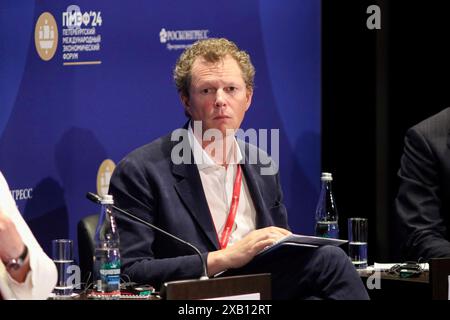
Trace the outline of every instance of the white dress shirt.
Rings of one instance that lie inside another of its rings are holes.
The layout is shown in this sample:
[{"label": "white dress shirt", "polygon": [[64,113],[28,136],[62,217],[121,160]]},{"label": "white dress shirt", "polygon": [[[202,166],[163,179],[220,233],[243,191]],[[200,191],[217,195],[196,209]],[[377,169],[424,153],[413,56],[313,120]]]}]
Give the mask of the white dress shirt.
[{"label": "white dress shirt", "polygon": [[53,262],[45,253],[42,249],[19,212],[17,208],[6,181],[0,171],[0,210],[14,222],[15,226],[23,241],[28,248],[30,265],[30,270],[24,282],[19,283],[13,279],[5,269],[4,266],[0,266],[0,293],[4,299],[46,299],[52,291],[57,281],[57,271]]},{"label": "white dress shirt", "polygon": [[[227,157],[227,168],[224,166],[215,162],[202,147],[198,140],[194,135],[191,125],[189,125],[188,134],[190,145],[193,151],[194,161],[197,165],[206,198],[219,240],[226,223],[230,209],[238,163],[242,160],[242,155],[234,135],[231,139],[229,151]],[[251,231],[255,230],[256,211],[246,182],[244,174],[242,174],[242,178],[239,202],[234,223],[228,244],[231,245],[241,239]]]}]

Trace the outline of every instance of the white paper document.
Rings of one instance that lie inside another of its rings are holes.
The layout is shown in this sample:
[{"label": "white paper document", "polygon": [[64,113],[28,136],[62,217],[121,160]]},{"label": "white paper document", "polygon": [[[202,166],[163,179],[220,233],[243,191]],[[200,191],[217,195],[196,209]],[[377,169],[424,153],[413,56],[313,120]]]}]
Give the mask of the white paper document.
[{"label": "white paper document", "polygon": [[[377,263],[375,262],[373,266],[368,266],[366,270],[371,271],[388,271],[394,266],[399,264],[403,265],[406,263]],[[429,264],[427,263],[423,263],[419,264],[423,271],[429,271]]]}]

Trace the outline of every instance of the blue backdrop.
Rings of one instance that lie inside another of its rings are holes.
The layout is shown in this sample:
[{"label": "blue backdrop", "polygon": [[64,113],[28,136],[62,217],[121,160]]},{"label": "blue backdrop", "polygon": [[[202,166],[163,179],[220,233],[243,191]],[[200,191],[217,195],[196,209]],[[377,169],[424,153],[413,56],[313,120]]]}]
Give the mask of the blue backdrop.
[{"label": "blue backdrop", "polygon": [[97,212],[99,208],[85,200],[86,191],[97,191],[97,174],[101,163],[108,158],[116,163],[133,149],[183,125],[185,118],[172,78],[172,69],[183,47],[205,37],[225,37],[234,41],[243,49],[249,52],[256,69],[255,90],[252,104],[242,128],[280,129],[280,171],[291,227],[297,233],[312,234],[314,212],[319,190],[320,158],[320,0],[256,0],[216,2],[208,0],[184,1],[53,0],[49,1],[12,0],[0,2],[0,169],[8,180],[21,212],[45,250],[49,252],[50,240],[59,237],[76,239],[76,225],[82,217]]}]

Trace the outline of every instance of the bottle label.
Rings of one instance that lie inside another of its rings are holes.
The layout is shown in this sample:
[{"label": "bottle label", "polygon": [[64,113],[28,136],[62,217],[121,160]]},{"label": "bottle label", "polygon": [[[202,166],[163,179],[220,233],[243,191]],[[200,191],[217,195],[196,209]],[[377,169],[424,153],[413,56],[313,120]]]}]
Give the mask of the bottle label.
[{"label": "bottle label", "polygon": [[315,234],[317,236],[327,238],[339,238],[339,230],[338,225],[336,221],[320,221],[316,223]]},{"label": "bottle label", "polygon": [[103,264],[100,269],[100,274],[102,282],[106,284],[108,288],[114,287],[118,287],[120,284],[120,269],[121,265],[120,260],[114,260]]}]

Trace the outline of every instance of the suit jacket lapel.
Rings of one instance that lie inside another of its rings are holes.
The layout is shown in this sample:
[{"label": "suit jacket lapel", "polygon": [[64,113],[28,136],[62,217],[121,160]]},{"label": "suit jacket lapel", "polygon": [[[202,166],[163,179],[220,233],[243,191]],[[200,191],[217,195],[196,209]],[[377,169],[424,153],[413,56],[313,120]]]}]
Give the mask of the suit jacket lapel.
[{"label": "suit jacket lapel", "polygon": [[[182,164],[176,165],[172,164],[172,170],[174,174],[180,176],[181,180],[174,186],[178,194],[190,213],[197,222],[200,228],[205,234],[216,250],[220,249],[220,247],[216,231],[203,189],[197,166],[194,164]],[[244,142],[237,140],[243,156],[241,163],[246,182],[254,204],[256,212],[256,227],[261,228],[273,225],[273,222],[270,216],[269,211],[263,200],[263,190],[258,182],[260,175],[258,171],[260,169],[258,165],[249,163],[249,159],[246,150]],[[191,159],[193,159],[192,152]]]},{"label": "suit jacket lapel", "polygon": [[216,250],[220,249],[216,231],[209,209],[197,167],[195,164],[181,164],[172,166],[173,173],[183,178],[174,186],[178,194],[190,213],[197,222],[200,228],[205,234]]},{"label": "suit jacket lapel", "polygon": [[257,171],[260,170],[258,165],[249,163],[249,156],[243,141],[237,139],[243,158],[241,164],[248,188],[255,207],[256,213],[256,228],[261,228],[273,225],[273,222],[270,216],[269,211],[264,201],[264,191],[261,187],[261,184],[258,183],[258,179],[260,179],[260,173]]}]

